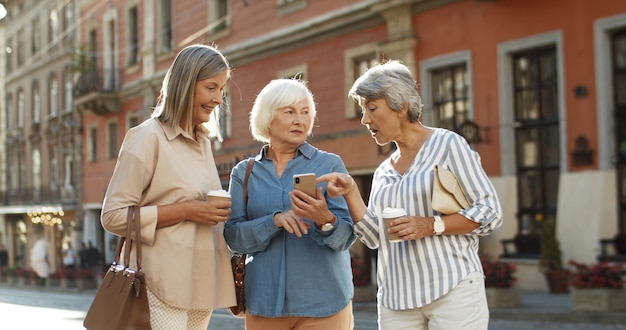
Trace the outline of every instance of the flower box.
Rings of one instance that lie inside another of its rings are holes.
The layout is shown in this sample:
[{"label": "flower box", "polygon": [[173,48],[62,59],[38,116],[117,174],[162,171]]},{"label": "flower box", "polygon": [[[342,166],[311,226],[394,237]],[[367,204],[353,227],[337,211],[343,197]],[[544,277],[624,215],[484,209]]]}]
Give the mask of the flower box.
[{"label": "flower box", "polygon": [[570,295],[572,310],[583,311],[626,311],[626,290],[622,289],[604,288],[598,288],[596,289],[572,289]]},{"label": "flower box", "polygon": [[520,290],[516,287],[504,288],[488,287],[486,290],[486,295],[489,308],[505,308],[516,307],[521,306],[522,302],[522,295]]}]

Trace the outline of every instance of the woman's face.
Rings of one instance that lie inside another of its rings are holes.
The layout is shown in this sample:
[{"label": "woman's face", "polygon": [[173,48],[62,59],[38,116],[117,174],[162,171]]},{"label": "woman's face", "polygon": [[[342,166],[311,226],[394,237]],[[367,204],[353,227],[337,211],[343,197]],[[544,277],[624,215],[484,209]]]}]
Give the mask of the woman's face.
[{"label": "woman's face", "polygon": [[306,98],[290,106],[275,110],[274,116],[270,124],[269,135],[270,144],[291,144],[295,146],[301,145],[306,139],[312,120],[309,107]]},{"label": "woman's face", "polygon": [[401,134],[401,114],[404,112],[394,111],[389,107],[387,101],[383,98],[367,101],[363,105],[361,123],[366,126],[378,145],[385,145],[394,140]]},{"label": "woman's face", "polygon": [[193,104],[193,110],[192,123],[193,127],[209,121],[211,114],[215,108],[223,102],[223,89],[227,82],[228,78],[228,74],[227,69],[215,76],[207,79],[197,81],[195,85]]}]

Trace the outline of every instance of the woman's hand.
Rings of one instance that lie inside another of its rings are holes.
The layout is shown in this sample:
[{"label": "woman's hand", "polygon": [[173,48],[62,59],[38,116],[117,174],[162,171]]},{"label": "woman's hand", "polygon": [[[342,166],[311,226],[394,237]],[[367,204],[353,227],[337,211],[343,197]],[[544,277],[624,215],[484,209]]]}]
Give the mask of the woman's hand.
[{"label": "woman's hand", "polygon": [[394,233],[403,240],[417,240],[427,236],[433,236],[433,217],[409,216],[405,217],[401,217],[396,219],[391,222],[387,232]]},{"label": "woman's hand", "polygon": [[295,190],[289,193],[291,200],[291,207],[295,214],[303,218],[309,219],[315,222],[319,227],[327,223],[331,223],[334,221],[335,217],[329,209],[320,186],[316,191],[316,199],[299,190]]},{"label": "woman's hand", "polygon": [[326,182],[327,184],[327,193],[329,197],[334,198],[345,195],[350,192],[353,187],[355,186],[353,178],[348,174],[336,172],[325,174],[317,178],[317,183]]},{"label": "woman's hand", "polygon": [[298,237],[301,237],[305,234],[307,234],[308,230],[311,226],[310,224],[305,222],[301,217],[295,214],[293,210],[288,211],[275,214],[273,219],[275,224],[278,228],[283,228],[289,233],[294,234]]},{"label": "woman's hand", "polygon": [[158,219],[157,228],[162,228],[174,225],[186,220],[202,224],[215,225],[228,220],[231,212],[232,201],[209,201],[193,200],[160,206],[158,208]]}]

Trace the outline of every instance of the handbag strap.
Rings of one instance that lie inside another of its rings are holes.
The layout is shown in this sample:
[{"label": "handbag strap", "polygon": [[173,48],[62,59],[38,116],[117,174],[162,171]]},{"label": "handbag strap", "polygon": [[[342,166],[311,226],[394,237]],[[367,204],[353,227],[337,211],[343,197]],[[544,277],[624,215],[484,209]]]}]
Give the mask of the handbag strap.
[{"label": "handbag strap", "polygon": [[246,218],[247,216],[247,212],[248,192],[248,180],[254,164],[254,158],[250,157],[248,160],[247,168],[243,184],[244,204],[244,209],[246,213]]},{"label": "handbag strap", "polygon": [[[248,182],[254,163],[254,159],[252,156],[248,161],[246,172],[243,184],[244,204],[244,209],[247,219],[247,214],[248,192]],[[245,261],[247,256],[244,252],[238,261],[238,271],[236,271],[236,282],[243,283],[243,278],[245,271],[244,272],[245,265]]]},{"label": "handbag strap", "polygon": [[127,244],[124,245],[124,266],[129,268],[130,262],[130,256],[133,243],[134,242],[136,246],[136,255],[137,271],[141,271],[142,267],[141,263],[142,257],[140,225],[140,208],[134,205],[129,207],[127,217],[127,221],[126,236],[121,238],[118,244],[118,252],[116,254],[116,263],[118,263],[120,257],[119,254],[121,251],[121,245],[126,241]]}]

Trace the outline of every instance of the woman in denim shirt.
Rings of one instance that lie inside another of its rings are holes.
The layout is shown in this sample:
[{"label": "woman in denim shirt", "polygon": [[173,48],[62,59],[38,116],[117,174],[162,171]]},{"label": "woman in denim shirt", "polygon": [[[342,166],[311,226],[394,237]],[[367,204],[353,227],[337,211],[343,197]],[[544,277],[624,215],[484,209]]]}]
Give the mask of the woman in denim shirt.
[{"label": "woman in denim shirt", "polygon": [[292,79],[276,79],[267,84],[256,98],[250,117],[250,128],[255,139],[266,143],[254,160],[254,165],[248,181],[248,194],[247,209],[243,194],[243,184],[248,160],[241,161],[232,171],[229,190],[232,196],[232,213],[225,226],[225,239],[233,251],[249,254],[245,281],[246,329],[295,329],[306,328],[353,329],[352,299],[354,290],[348,249],[355,240],[352,222],[344,198],[327,198],[325,185],[318,185],[316,199],[299,190],[294,190],[293,175],[303,173],[314,173],[318,176],[332,172],[348,173],[339,156],[319,150],[304,141],[311,133],[316,111],[313,97],[303,81]]}]

